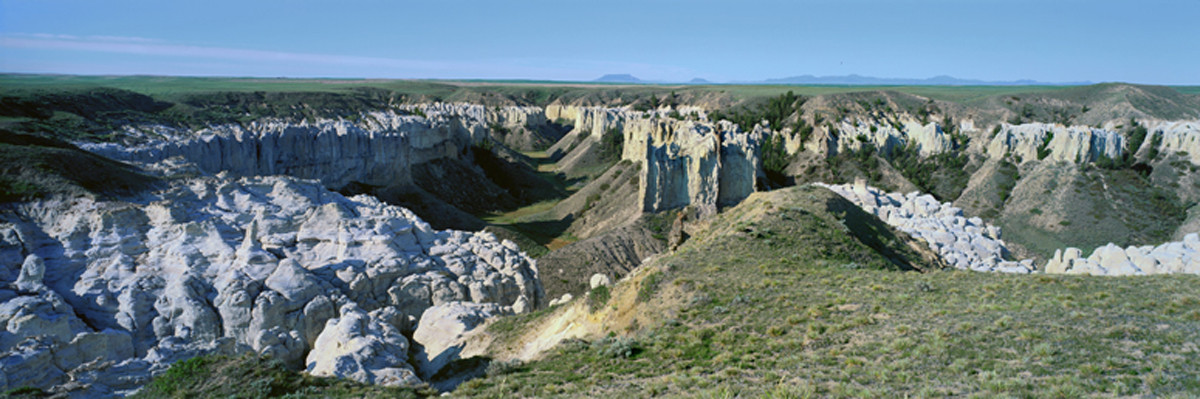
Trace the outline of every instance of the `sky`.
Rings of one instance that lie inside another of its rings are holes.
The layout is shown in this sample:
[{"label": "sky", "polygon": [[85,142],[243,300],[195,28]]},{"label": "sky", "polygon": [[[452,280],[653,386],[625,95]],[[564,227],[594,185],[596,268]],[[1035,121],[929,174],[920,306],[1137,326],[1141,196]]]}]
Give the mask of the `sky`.
[{"label": "sky", "polygon": [[1045,82],[1118,82],[1200,86],[1200,1],[1021,0],[623,1],[470,1],[154,0],[0,0],[0,72],[124,75],[476,79],[591,80],[606,74],[628,73],[648,81],[686,81],[697,77],[716,82],[752,81],[801,75],[833,76],[854,74],[890,78],[925,78],[940,75],[995,81],[1030,79]]}]

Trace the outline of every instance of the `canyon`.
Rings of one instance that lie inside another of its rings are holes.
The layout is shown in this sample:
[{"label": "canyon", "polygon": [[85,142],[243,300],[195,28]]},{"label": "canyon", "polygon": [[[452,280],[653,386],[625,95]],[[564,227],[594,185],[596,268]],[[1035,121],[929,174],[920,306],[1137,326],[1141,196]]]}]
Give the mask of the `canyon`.
[{"label": "canyon", "polygon": [[[110,397],[133,393],[179,361],[199,356],[258,354],[314,376],[334,376],[374,385],[410,387],[428,384],[447,391],[487,367],[460,362],[486,353],[487,326],[511,316],[552,309],[564,329],[533,340],[519,360],[529,362],[564,339],[588,337],[602,331],[583,304],[601,285],[617,292],[649,277],[642,265],[660,265],[693,236],[712,237],[715,222],[753,196],[781,190],[821,190],[831,214],[850,230],[840,197],[899,237],[870,248],[920,242],[937,263],[918,267],[1021,274],[1157,275],[1200,274],[1195,201],[1200,200],[1200,119],[1114,114],[1090,124],[1028,121],[994,109],[974,110],[947,102],[930,114],[931,99],[917,112],[907,110],[908,95],[883,94],[873,100],[834,96],[793,100],[784,116],[746,120],[703,102],[646,107],[582,101],[529,105],[428,101],[301,118],[276,116],[192,126],[152,121],[118,123],[104,139],[79,139],[70,144],[88,153],[124,163],[159,182],[152,189],[118,197],[51,195],[3,205],[0,225],[0,390],[31,386],[74,397]],[[770,235],[746,226],[727,234]],[[927,262],[908,254],[905,262]],[[803,200],[789,191],[787,201]]]}]

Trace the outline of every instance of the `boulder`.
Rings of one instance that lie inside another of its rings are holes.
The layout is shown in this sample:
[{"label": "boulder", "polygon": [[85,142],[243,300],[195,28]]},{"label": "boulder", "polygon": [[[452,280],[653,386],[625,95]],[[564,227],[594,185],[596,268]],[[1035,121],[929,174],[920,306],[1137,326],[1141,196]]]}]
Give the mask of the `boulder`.
[{"label": "boulder", "polygon": [[418,345],[414,357],[417,370],[422,378],[427,379],[458,358],[471,332],[490,318],[501,315],[509,314],[511,310],[495,304],[483,304],[464,302],[452,302],[431,307],[424,312],[412,337]]},{"label": "boulder", "polygon": [[381,319],[380,313],[367,313],[352,303],[340,308],[340,316],[327,321],[325,327],[317,338],[313,348],[306,358],[306,371],[317,376],[333,376],[350,379],[364,383],[388,386],[405,386],[420,383],[419,379],[407,362],[409,343],[397,328]]},{"label": "boulder", "polygon": [[41,257],[34,254],[29,254],[23,261],[19,276],[15,282],[15,286],[20,290],[29,291],[36,291],[44,286],[43,282],[45,274],[45,264]]},{"label": "boulder", "polygon": [[610,286],[611,282],[608,276],[604,274],[598,273],[591,276],[590,280],[590,288],[593,289],[603,286]]}]

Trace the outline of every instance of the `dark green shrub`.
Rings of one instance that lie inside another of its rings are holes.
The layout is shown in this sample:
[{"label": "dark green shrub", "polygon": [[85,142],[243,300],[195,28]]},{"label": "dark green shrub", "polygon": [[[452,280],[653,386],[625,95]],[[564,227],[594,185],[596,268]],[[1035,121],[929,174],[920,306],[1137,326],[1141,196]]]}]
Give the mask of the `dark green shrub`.
[{"label": "dark green shrub", "polygon": [[653,272],[644,278],[639,288],[637,297],[638,301],[643,302],[649,301],[657,290],[662,276],[661,272]]},{"label": "dark green shrub", "polygon": [[594,313],[604,307],[608,303],[611,294],[609,288],[609,287],[601,285],[590,290],[587,296],[587,303],[590,311]]},{"label": "dark green shrub", "polygon": [[622,155],[624,140],[623,132],[615,128],[609,128],[601,137],[600,158],[606,162],[616,162]]},{"label": "dark green shrub", "polygon": [[1037,159],[1042,160],[1047,157],[1050,153],[1048,146],[1052,140],[1054,136],[1052,132],[1047,132],[1046,136],[1044,137],[1042,142],[1037,149]]}]

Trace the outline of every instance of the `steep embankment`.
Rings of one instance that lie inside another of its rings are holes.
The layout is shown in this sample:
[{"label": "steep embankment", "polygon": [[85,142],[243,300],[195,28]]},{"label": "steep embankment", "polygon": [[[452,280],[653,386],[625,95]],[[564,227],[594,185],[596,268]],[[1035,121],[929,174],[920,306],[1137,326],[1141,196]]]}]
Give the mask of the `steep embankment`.
[{"label": "steep embankment", "polygon": [[1,389],[27,386],[99,397],[136,389],[173,362],[202,354],[252,352],[269,356],[317,375],[334,375],[374,384],[409,385],[431,377],[457,354],[442,344],[446,336],[421,336],[422,329],[534,309],[546,303],[535,264],[510,242],[500,243],[491,234],[434,230],[411,212],[367,196],[346,198],[312,181],[281,177],[239,179],[201,178],[174,181],[169,189],[132,202],[76,199],[18,204],[0,211],[0,307]]}]

